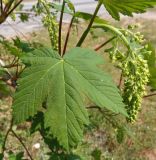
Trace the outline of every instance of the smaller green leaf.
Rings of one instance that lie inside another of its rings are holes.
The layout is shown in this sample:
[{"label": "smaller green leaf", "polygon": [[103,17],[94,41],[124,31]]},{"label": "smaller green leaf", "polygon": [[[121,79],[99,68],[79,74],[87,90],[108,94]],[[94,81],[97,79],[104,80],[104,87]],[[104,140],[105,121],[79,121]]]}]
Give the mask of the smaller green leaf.
[{"label": "smaller green leaf", "polygon": [[49,160],[64,160],[65,159],[63,155],[59,155],[55,153],[52,153],[50,156]]},{"label": "smaller green leaf", "polygon": [[16,160],[16,155],[13,153],[9,153],[9,160]]},{"label": "smaller green leaf", "polygon": [[[49,4],[53,7],[51,8],[53,8],[57,11],[61,12],[62,9],[62,5],[54,3]],[[73,15],[73,13],[69,8],[65,6],[64,10],[64,14],[65,13],[72,15]]]},{"label": "smaller green leaf", "polygon": [[22,22],[27,22],[29,19],[29,15],[25,13],[21,13],[19,17]]},{"label": "smaller green leaf", "polygon": [[[77,11],[79,12],[76,12],[74,16],[78,18],[85,19],[83,20],[89,21],[92,17],[93,15],[89,13],[81,12]],[[107,21],[97,16],[96,17],[94,21],[94,23],[109,23]]]},{"label": "smaller green leaf", "polygon": [[0,76],[3,76],[5,74],[6,70],[0,66]]},{"label": "smaller green leaf", "polygon": [[117,142],[121,144],[124,140],[125,135],[125,131],[124,127],[120,126],[122,127],[118,127],[117,130],[116,136]]},{"label": "smaller green leaf", "polygon": [[14,45],[19,49],[23,51],[21,52],[27,52],[25,53],[30,52],[34,50],[29,43],[26,42],[22,40],[18,37],[17,36],[14,40],[13,38]]},{"label": "smaller green leaf", "polygon": [[101,149],[100,151],[97,147],[91,154],[94,159],[95,160],[101,160],[101,156],[102,154]]},{"label": "smaller green leaf", "polygon": [[24,152],[21,152],[16,155],[16,160],[22,160],[23,156],[24,156]]},{"label": "smaller green leaf", "polygon": [[70,10],[74,13],[75,13],[75,8],[73,3],[69,0],[65,0]]},{"label": "smaller green leaf", "polygon": [[22,54],[22,52],[15,46],[14,45],[14,44],[7,40],[3,39],[4,40],[0,40],[0,42],[5,49],[7,49],[10,54],[16,56],[16,57],[20,57]]},{"label": "smaller green leaf", "polygon": [[11,90],[9,88],[6,84],[5,82],[1,81],[0,82],[0,96],[6,96],[10,95]]}]

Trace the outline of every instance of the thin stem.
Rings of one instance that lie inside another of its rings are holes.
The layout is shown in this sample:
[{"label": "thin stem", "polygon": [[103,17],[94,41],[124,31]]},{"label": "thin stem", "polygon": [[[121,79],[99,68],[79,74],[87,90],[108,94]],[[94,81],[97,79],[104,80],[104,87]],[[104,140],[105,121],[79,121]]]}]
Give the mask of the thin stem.
[{"label": "thin stem", "polygon": [[12,129],[13,124],[13,120],[12,119],[10,125],[9,129],[8,129],[4,139],[4,142],[2,146],[2,158],[4,158],[4,153],[6,149],[6,144],[8,136]]},{"label": "thin stem", "polygon": [[154,94],[150,94],[146,96],[144,96],[144,98],[148,98],[154,96],[156,96],[156,93],[152,93]]},{"label": "thin stem", "polygon": [[14,0],[10,1],[6,4],[4,8],[4,12],[7,13],[11,7],[13,3],[13,1]]},{"label": "thin stem", "polygon": [[19,2],[15,4],[13,8],[7,13],[7,16],[9,16],[18,6],[23,0],[20,0]]},{"label": "thin stem", "polygon": [[16,72],[15,77],[16,78],[12,79],[16,81],[18,77],[19,69],[19,65],[20,67],[19,63],[19,59],[18,57],[16,64],[17,64],[16,67]]},{"label": "thin stem", "polygon": [[107,110],[106,112],[102,110],[99,106],[90,106],[88,107],[86,108],[89,109],[96,109],[102,114],[104,114],[104,117],[106,120],[107,121],[111,124],[112,124],[113,127],[117,127],[118,126],[117,122],[113,121],[114,120],[109,118],[112,117],[112,119],[114,115],[115,117],[119,115],[117,114],[109,114],[109,110],[107,114]]},{"label": "thin stem", "polygon": [[90,109],[98,109],[101,113],[102,109],[98,106],[89,106],[85,108]]},{"label": "thin stem", "polygon": [[100,50],[100,49],[109,43],[117,37],[118,36],[115,36],[111,38],[105,42],[94,49],[96,51]]},{"label": "thin stem", "polygon": [[121,72],[119,83],[118,88],[120,89],[122,84],[123,74]]},{"label": "thin stem", "polygon": [[62,26],[63,16],[65,5],[65,0],[63,0],[62,8],[60,17],[59,28],[59,43],[58,41],[59,47],[59,53],[61,56],[61,42],[62,34],[61,36],[62,32],[61,33],[62,29]]},{"label": "thin stem", "polygon": [[90,30],[90,28],[91,28],[94,21],[100,8],[102,4],[102,3],[103,2],[99,1],[94,13],[92,18],[91,19],[91,20],[87,28],[82,35],[79,41],[76,46],[79,47],[81,46],[88,34]]},{"label": "thin stem", "polygon": [[[11,6],[9,5],[13,4],[11,2],[7,5],[5,7],[3,10],[3,12],[0,16],[0,24],[2,24],[7,18],[16,8],[23,0],[20,0],[19,2],[15,4],[13,8],[9,11],[9,10]],[[9,8],[9,6],[10,6],[10,7]],[[7,14],[7,12],[8,12],[8,13]]]},{"label": "thin stem", "polygon": [[13,68],[19,66],[16,64],[10,64],[8,65],[2,67],[4,68]]},{"label": "thin stem", "polygon": [[26,146],[19,136],[12,130],[11,131],[13,134],[18,140],[26,151],[30,159],[33,160],[32,156],[31,155]]},{"label": "thin stem", "polygon": [[96,24],[98,25],[93,25],[93,28],[106,28],[110,30],[111,31],[117,35],[115,36],[117,36],[122,40],[124,44],[128,49],[129,50],[131,50],[131,48],[127,39],[124,35],[119,29],[114,27],[114,26],[107,24]]},{"label": "thin stem", "polygon": [[101,113],[109,115],[109,114],[113,116],[116,116],[120,114],[117,114],[113,113],[115,114],[110,114],[110,111],[104,110],[100,107],[98,106],[89,106],[85,108],[90,109],[96,109],[100,111]]},{"label": "thin stem", "polygon": [[65,43],[62,56],[65,54],[68,42],[71,30],[73,22],[75,17],[73,16],[70,23],[66,37]]},{"label": "thin stem", "polygon": [[34,15],[35,17],[36,13],[32,11],[16,11],[13,13],[18,14],[25,14]]},{"label": "thin stem", "polygon": [[3,0],[0,0],[1,10],[1,14],[3,14]]}]

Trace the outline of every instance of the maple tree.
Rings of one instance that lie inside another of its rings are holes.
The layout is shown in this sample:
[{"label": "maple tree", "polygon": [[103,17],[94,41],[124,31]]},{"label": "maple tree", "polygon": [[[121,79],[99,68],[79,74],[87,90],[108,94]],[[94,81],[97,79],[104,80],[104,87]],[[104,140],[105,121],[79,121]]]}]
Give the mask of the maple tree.
[{"label": "maple tree", "polygon": [[[44,0],[38,0],[38,3],[34,6],[33,11],[38,15],[42,16],[43,23],[48,29],[51,42],[51,48],[44,47],[36,49],[33,45],[23,42],[19,39],[15,39],[11,42],[4,39],[0,41],[3,46],[18,60],[9,66],[11,67],[21,64],[22,66],[20,71],[18,70],[15,75],[9,75],[11,80],[10,86],[14,87],[16,90],[13,97],[13,120],[8,132],[13,132],[12,125],[21,123],[27,120],[31,121],[35,131],[39,130],[44,139],[49,138],[51,143],[55,140],[59,146],[63,150],[61,154],[57,154],[54,156],[61,156],[66,151],[71,151],[72,147],[77,146],[82,139],[85,126],[89,124],[89,116],[84,101],[86,97],[100,109],[105,109],[115,113],[122,114],[130,122],[134,122],[137,118],[138,111],[140,110],[142,99],[146,94],[145,86],[149,85],[154,91],[156,88],[156,76],[155,65],[156,61],[154,51],[150,45],[145,44],[141,34],[131,32],[132,28],[124,29],[118,28],[110,24],[105,20],[97,16],[99,9],[103,5],[111,16],[116,20],[120,20],[120,14],[131,16],[135,13],[142,13],[156,4],[156,0],[99,0],[94,13],[90,14],[76,11],[71,1],[67,0],[63,0],[63,4],[51,3]],[[103,57],[95,53],[109,42],[113,46],[107,50],[113,62],[117,63],[117,67],[121,70],[124,81],[123,90],[116,86],[111,77],[100,68],[103,63]],[[111,33],[113,37],[98,47],[94,50],[83,48],[82,45],[91,29],[95,29],[100,28],[109,33]],[[74,48],[66,51],[72,25],[75,19],[80,19],[80,18],[90,22]],[[3,23],[6,19],[22,1],[17,1],[13,2],[1,0],[1,8],[0,23]],[[72,16],[65,42],[64,48],[62,50],[62,21],[64,12]],[[8,85],[8,79],[3,78],[6,73],[5,68],[10,68],[2,65],[0,69],[0,74],[2,78],[1,88],[5,88],[5,85]],[[59,24],[57,23],[55,13],[51,13],[51,8],[55,9],[57,12],[61,12]],[[125,48],[123,52],[117,42]],[[5,147],[5,143],[3,149],[2,157],[4,155]],[[67,153],[63,157],[69,156]],[[38,127],[34,126],[36,122]],[[31,155],[28,156],[32,159]]]}]

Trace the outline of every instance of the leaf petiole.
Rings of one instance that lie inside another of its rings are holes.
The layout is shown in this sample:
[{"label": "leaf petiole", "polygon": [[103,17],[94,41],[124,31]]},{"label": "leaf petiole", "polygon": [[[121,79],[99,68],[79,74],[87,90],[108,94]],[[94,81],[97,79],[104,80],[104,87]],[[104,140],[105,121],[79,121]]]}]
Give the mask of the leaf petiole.
[{"label": "leaf petiole", "polygon": [[61,33],[62,27],[63,15],[65,6],[65,2],[66,4],[65,0],[63,0],[62,8],[60,17],[59,28],[59,39],[58,37],[59,41],[58,43],[59,45],[59,53],[61,56],[61,45],[62,31]]},{"label": "leaf petiole", "polygon": [[82,35],[79,41],[76,46],[79,47],[81,46],[88,34],[92,26],[92,24],[93,24],[99,10],[102,4],[102,3],[103,2],[99,1],[94,13],[92,18],[91,19],[91,20],[87,28]]}]

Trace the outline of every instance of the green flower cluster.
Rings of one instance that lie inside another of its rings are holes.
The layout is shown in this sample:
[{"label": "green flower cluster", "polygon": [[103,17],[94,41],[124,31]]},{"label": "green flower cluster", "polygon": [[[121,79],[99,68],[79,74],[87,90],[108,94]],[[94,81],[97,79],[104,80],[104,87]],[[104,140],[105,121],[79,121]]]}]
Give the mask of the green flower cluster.
[{"label": "green flower cluster", "polygon": [[149,75],[149,70],[148,66],[147,61],[142,58],[141,56],[137,55],[135,55],[135,59],[131,59],[127,60],[121,64],[122,71],[125,78],[124,82],[123,97],[124,102],[126,105],[127,112],[129,116],[127,119],[130,122],[134,122],[136,119],[141,106],[142,101],[142,97],[146,94],[146,88],[145,88],[148,82],[150,74]]},{"label": "green flower cluster", "polygon": [[39,1],[43,6],[43,13],[45,13],[45,15],[42,20],[44,25],[48,28],[48,30],[51,42],[52,48],[57,51],[58,49],[58,27],[59,29],[58,24],[56,20],[56,15],[55,17],[54,13],[51,13],[51,8],[48,2],[46,1],[48,0],[41,0]]},{"label": "green flower cluster", "polygon": [[56,21],[55,17],[52,15],[46,15],[43,19],[43,21],[44,25],[48,28],[49,36],[50,36],[51,44],[53,48],[53,49],[57,51],[58,49],[58,23]]},{"label": "green flower cluster", "polygon": [[137,33],[132,32],[128,29],[129,30],[122,30],[122,35],[123,39],[122,39],[125,43],[128,49],[127,53],[123,53],[126,51],[121,51],[121,49],[118,44],[118,40],[116,40],[116,44],[114,48],[109,51],[110,55],[110,59],[111,58],[113,62],[117,63],[117,67],[121,69],[122,70],[122,74],[124,78],[124,81],[123,94],[122,94],[124,102],[126,106],[127,112],[129,116],[127,119],[128,122],[134,122],[136,119],[139,111],[141,107],[142,99],[145,96],[146,92],[146,86],[149,80],[150,74],[147,60],[144,59],[144,55],[149,54],[152,52],[148,50],[147,51],[146,46],[143,45],[144,39],[143,35],[137,32]]}]

